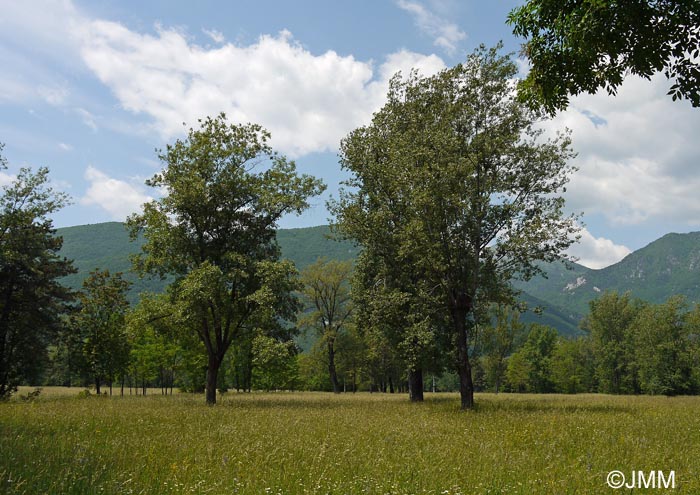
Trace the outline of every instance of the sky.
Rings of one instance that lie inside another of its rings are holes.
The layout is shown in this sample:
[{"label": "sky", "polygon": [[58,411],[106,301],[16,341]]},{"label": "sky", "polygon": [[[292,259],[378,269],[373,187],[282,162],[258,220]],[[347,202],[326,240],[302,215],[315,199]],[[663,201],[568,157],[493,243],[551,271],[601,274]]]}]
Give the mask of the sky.
[{"label": "sky", "polygon": [[[337,196],[339,184],[346,176],[338,162],[339,141],[356,127],[369,123],[374,112],[383,106],[389,79],[396,71],[416,68],[426,76],[461,62],[480,44],[492,46],[502,39],[505,52],[518,53],[522,39],[515,38],[504,20],[519,1],[398,0],[312,1],[201,1],[197,2],[84,0],[0,0],[0,139],[10,166],[0,173],[0,186],[10,183],[20,167],[48,166],[53,187],[69,194],[73,203],[53,216],[55,227],[123,220],[159,194],[143,183],[162,167],[155,152],[185,135],[198,119],[224,111],[232,122],[257,122],[271,131],[273,147],[296,161],[298,170],[322,178],[329,188],[323,196],[311,199],[311,207],[303,215],[283,217],[279,227],[290,228],[328,224],[327,198]],[[549,135],[568,127],[572,132],[576,170],[566,191],[567,213],[583,213],[581,239],[569,252],[590,268],[606,267],[667,233],[700,231],[700,111],[686,102],[674,102],[666,94],[671,84],[660,74],[647,81],[630,75],[613,98],[604,92],[572,98],[569,108],[543,125]]]}]

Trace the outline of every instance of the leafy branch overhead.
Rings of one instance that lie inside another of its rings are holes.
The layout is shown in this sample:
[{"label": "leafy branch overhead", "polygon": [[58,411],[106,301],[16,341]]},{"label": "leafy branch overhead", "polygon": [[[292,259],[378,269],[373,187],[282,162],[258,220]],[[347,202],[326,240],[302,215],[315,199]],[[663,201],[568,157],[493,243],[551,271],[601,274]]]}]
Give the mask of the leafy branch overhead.
[{"label": "leafy branch overhead", "polygon": [[515,35],[526,38],[522,51],[531,63],[530,72],[521,85],[521,96],[533,105],[542,104],[549,113],[566,108],[570,96],[585,92],[593,93],[602,88],[614,95],[628,73],[649,79],[654,73],[663,72],[672,82],[668,93],[674,100],[687,99],[695,107],[700,107],[700,0],[633,0],[622,2],[610,0],[586,0],[575,2],[563,2],[559,0],[529,0],[525,5],[515,8],[507,17]]}]

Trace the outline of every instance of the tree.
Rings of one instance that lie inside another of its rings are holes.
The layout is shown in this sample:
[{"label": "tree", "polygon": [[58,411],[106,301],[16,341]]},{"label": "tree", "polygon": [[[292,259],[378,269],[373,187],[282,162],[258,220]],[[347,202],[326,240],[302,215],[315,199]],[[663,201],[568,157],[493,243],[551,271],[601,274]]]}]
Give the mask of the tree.
[{"label": "tree", "polygon": [[[376,246],[370,254],[394,261],[400,271],[416,277],[411,283],[417,325],[447,333],[456,355],[462,408],[472,408],[474,389],[469,355],[479,319],[492,302],[512,300],[511,278],[528,278],[540,271],[535,261],[554,261],[574,240],[576,217],[563,215],[564,198],[559,197],[573,168],[566,162],[573,157],[566,134],[545,142],[536,128],[537,115],[516,99],[512,81],[518,69],[508,56],[498,56],[500,46],[492,49],[479,48],[465,62],[427,79],[414,74],[404,80],[399,76],[392,79],[386,105],[375,115],[370,125],[354,130],[341,143],[341,165],[352,174],[337,204],[332,205],[340,229],[364,246]],[[374,241],[386,238],[385,232],[392,232],[391,243]],[[397,254],[384,255],[388,249]]]},{"label": "tree", "polygon": [[[405,254],[399,252],[398,232],[390,230],[386,223],[397,225],[395,221],[381,222],[386,210],[384,204],[378,211],[370,212],[370,220],[348,220],[348,214],[340,227],[347,232],[355,230],[359,222],[361,230],[352,235],[357,239],[364,239],[364,250],[358,257],[352,284],[353,300],[357,309],[355,317],[358,332],[369,343],[370,360],[376,371],[374,385],[385,392],[388,381],[389,390],[393,391],[395,383],[399,383],[403,370],[407,371],[409,399],[415,402],[422,401],[424,388],[423,370],[432,365],[431,359],[436,352],[435,323],[431,314],[423,304],[420,294],[420,278]],[[377,225],[376,221],[385,228],[365,229],[363,224]],[[403,369],[400,375],[395,372],[397,366]],[[398,214],[390,211],[390,215]]]},{"label": "tree", "polygon": [[215,404],[218,372],[225,355],[234,340],[252,334],[256,328],[277,329],[283,320],[293,321],[298,305],[291,291],[298,288],[295,267],[289,261],[279,261],[279,250],[275,238],[277,220],[287,213],[300,213],[308,206],[307,199],[322,192],[322,182],[305,175],[297,176],[295,164],[273,151],[268,143],[270,134],[255,124],[237,125],[227,123],[224,113],[214,118],[208,117],[200,122],[200,129],[189,129],[187,139],[178,140],[158,156],[167,167],[146,182],[149,186],[165,190],[167,195],[144,205],[144,213],[131,216],[128,221],[134,239],[141,231],[146,239],[142,255],[135,259],[137,268],[146,273],[171,274],[176,278],[170,293],[183,321],[202,341],[207,353],[206,403]]},{"label": "tree", "polygon": [[538,324],[531,324],[526,341],[518,353],[522,355],[529,366],[528,390],[537,393],[547,393],[554,391],[554,385],[552,381],[552,359],[558,338],[556,330],[549,326]]},{"label": "tree", "polygon": [[[35,377],[45,359],[47,344],[61,326],[60,315],[66,311],[66,305],[71,299],[71,292],[59,283],[58,279],[75,271],[70,261],[58,255],[63,240],[56,236],[50,216],[68,203],[67,195],[55,191],[48,186],[48,169],[40,168],[35,174],[29,168],[22,168],[13,182],[3,188],[0,197],[0,399],[9,396],[16,388],[22,379]],[[6,169],[6,160],[0,155],[0,170]],[[0,153],[3,147],[0,143]]]},{"label": "tree", "polygon": [[529,0],[526,4],[512,10],[507,18],[515,35],[527,38],[522,50],[531,63],[530,73],[520,86],[524,99],[532,103],[542,103],[550,113],[567,107],[569,96],[585,92],[594,93],[601,87],[614,94],[628,72],[648,79],[655,73],[663,71],[666,77],[674,81],[669,91],[673,99],[684,98],[689,100],[694,107],[700,107],[700,0],[631,0],[623,2],[608,0],[586,0],[574,2],[563,2],[559,0]]},{"label": "tree", "polygon": [[129,306],[126,296],[130,283],[122,278],[121,272],[111,275],[109,270],[92,270],[83,283],[83,291],[79,293],[80,309],[73,318],[73,327],[80,336],[80,348],[84,368],[93,378],[97,395],[101,390],[101,383],[105,380],[109,383],[111,396],[113,380],[127,371],[130,350],[127,337],[125,316]]},{"label": "tree", "polygon": [[566,339],[560,337],[557,341],[551,359],[551,380],[557,392],[564,393],[578,393],[595,391],[595,363],[591,346],[590,338],[582,337],[574,339]]},{"label": "tree", "polygon": [[634,323],[634,350],[636,361],[636,367],[642,392],[654,395],[660,394],[669,395],[697,393],[697,385],[693,379],[693,369],[697,355],[697,309],[690,314],[687,310],[687,304],[683,296],[673,296],[664,304],[648,305],[640,311]]},{"label": "tree", "polygon": [[589,303],[589,313],[582,323],[582,328],[589,332],[596,365],[595,372],[599,385],[599,392],[617,394],[639,392],[635,377],[634,366],[634,344],[633,329],[642,305],[640,301],[632,299],[629,293],[621,295],[616,292],[606,292],[599,297]]},{"label": "tree", "polygon": [[297,362],[297,347],[293,341],[280,341],[274,338],[260,334],[253,339],[253,384],[256,388],[268,391],[275,390],[294,390],[297,386],[299,379],[299,372]]},{"label": "tree", "polygon": [[350,294],[349,280],[352,269],[352,261],[327,260],[321,258],[304,269],[301,276],[304,288],[303,293],[307,302],[307,311],[304,316],[303,324],[316,330],[319,337],[326,346],[328,361],[328,372],[334,393],[340,393],[341,389],[336,369],[336,342],[340,334],[346,331],[353,309]]},{"label": "tree", "polygon": [[494,319],[493,325],[485,325],[481,336],[484,367],[487,382],[492,386],[495,392],[499,392],[507,370],[507,358],[521,342],[524,333],[525,325],[519,321],[520,313],[514,308],[502,304],[493,306],[491,313]]}]

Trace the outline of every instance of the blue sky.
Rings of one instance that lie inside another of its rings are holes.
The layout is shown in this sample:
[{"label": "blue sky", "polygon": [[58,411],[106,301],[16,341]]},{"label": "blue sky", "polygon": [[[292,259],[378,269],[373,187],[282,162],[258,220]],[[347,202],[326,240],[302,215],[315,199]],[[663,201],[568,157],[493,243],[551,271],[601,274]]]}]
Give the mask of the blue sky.
[{"label": "blue sky", "polygon": [[[184,135],[182,122],[193,125],[197,118],[224,110],[232,120],[260,122],[272,132],[274,147],[295,159],[300,170],[323,178],[329,190],[304,216],[284,218],[282,228],[326,224],[325,198],[335,193],[343,176],[337,161],[338,141],[352,129],[367,122],[383,102],[388,78],[396,71],[416,67],[427,75],[459,62],[480,43],[491,45],[503,39],[506,51],[518,51],[519,44],[505,24],[506,15],[518,2],[487,2],[446,0],[326,1],[187,2],[155,1],[150,2],[58,0],[20,2],[0,0],[0,65],[0,138],[11,167],[0,174],[0,185],[9,182],[20,166],[49,166],[54,186],[72,195],[73,204],[54,216],[57,227],[122,219],[155,194],[142,183],[160,168],[154,150]],[[616,98],[601,94],[573,98],[571,107],[544,126],[549,133],[568,126],[573,132],[578,168],[566,195],[569,211],[583,211],[586,226],[581,243],[571,251],[590,267],[605,267],[668,232],[691,232],[700,226],[700,163],[700,111],[666,97],[668,83],[661,75],[649,81],[628,77]]]}]

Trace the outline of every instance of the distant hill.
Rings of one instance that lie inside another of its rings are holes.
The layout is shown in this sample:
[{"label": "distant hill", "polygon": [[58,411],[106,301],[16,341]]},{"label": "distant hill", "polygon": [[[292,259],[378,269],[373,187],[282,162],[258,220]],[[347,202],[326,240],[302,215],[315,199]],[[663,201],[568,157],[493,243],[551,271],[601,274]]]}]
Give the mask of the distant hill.
[{"label": "distant hill", "polygon": [[629,291],[633,296],[654,303],[661,303],[674,294],[684,295],[691,303],[700,302],[700,231],[684,234],[671,233],[630,254],[618,263],[599,270],[593,270],[575,264],[573,270],[565,270],[555,264],[548,268],[549,276],[547,280],[540,278],[517,286],[522,289],[559,308],[564,308],[571,314],[585,314],[588,310],[588,303],[607,290],[613,290],[621,293]]},{"label": "distant hill", "polygon": [[[605,290],[630,291],[634,296],[653,302],[661,302],[674,294],[682,294],[692,302],[700,302],[700,232],[685,234],[669,234],[628,256],[618,263],[600,270],[593,270],[577,264],[553,263],[543,267],[548,277],[538,277],[527,282],[516,282],[515,287],[522,291],[521,299],[531,308],[539,307],[543,309],[541,316],[529,311],[523,315],[522,320],[528,322],[534,321],[555,327],[564,335],[579,334],[578,323],[588,310],[588,303]],[[139,279],[131,270],[129,256],[138,252],[143,241],[130,242],[127,232],[122,223],[111,222],[58,229],[58,233],[64,240],[62,255],[74,260],[78,273],[64,278],[64,284],[77,290],[91,269],[106,268],[113,272],[121,271],[134,283],[129,298],[134,303],[142,291],[161,292],[168,281],[156,279]],[[279,230],[277,236],[283,257],[292,260],[300,270],[322,256],[332,259],[353,259],[359,250],[352,242],[331,240],[328,226]]]},{"label": "distant hill", "polygon": [[[161,292],[169,280],[164,281],[157,278],[140,279],[131,269],[130,256],[139,252],[143,243],[143,239],[131,242],[127,231],[123,224],[118,222],[106,222],[58,229],[57,234],[63,237],[63,247],[60,254],[73,260],[78,272],[62,279],[64,284],[74,289],[79,289],[90,271],[96,268],[107,269],[111,272],[122,272],[133,284],[129,297],[131,303],[136,302],[141,292]],[[353,243],[346,241],[336,241],[329,238],[330,232],[329,226],[280,230],[277,235],[283,257],[292,260],[300,271],[323,255],[328,258],[343,260],[352,259],[357,255],[358,250]]]}]

